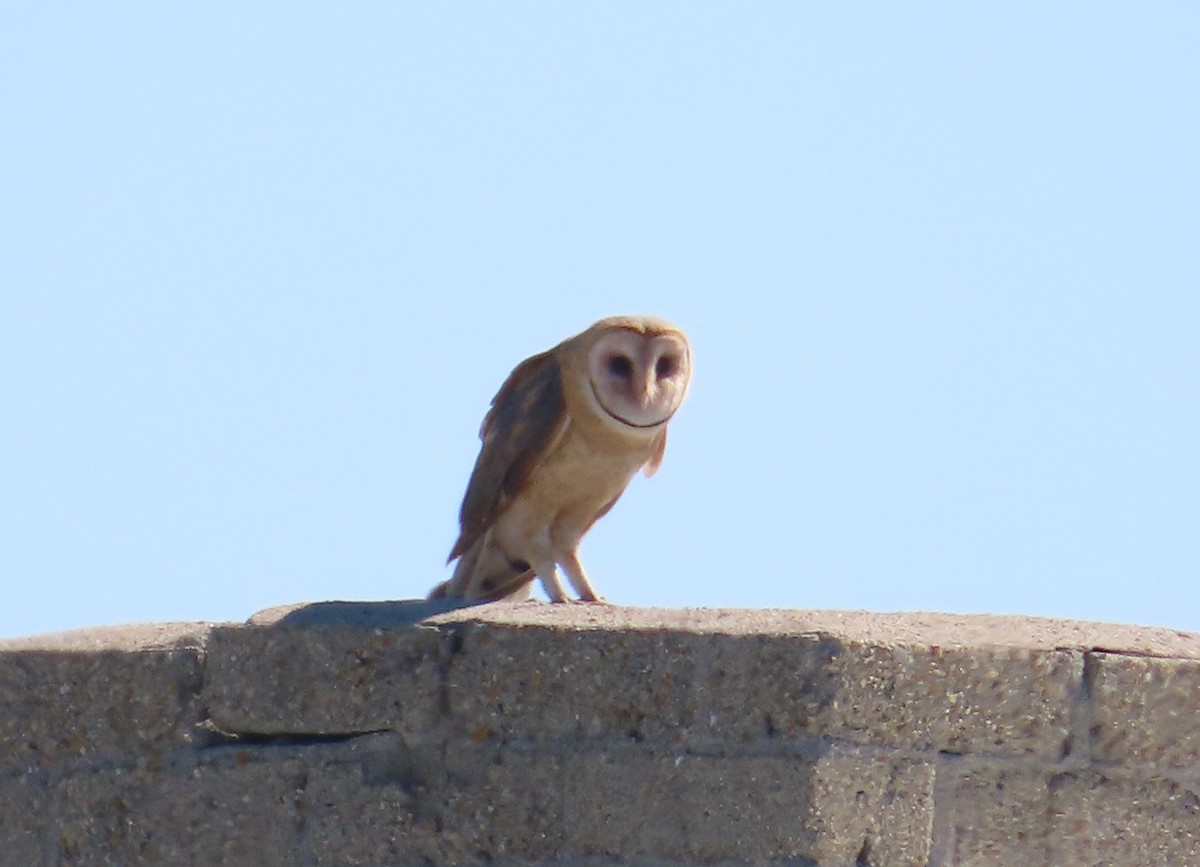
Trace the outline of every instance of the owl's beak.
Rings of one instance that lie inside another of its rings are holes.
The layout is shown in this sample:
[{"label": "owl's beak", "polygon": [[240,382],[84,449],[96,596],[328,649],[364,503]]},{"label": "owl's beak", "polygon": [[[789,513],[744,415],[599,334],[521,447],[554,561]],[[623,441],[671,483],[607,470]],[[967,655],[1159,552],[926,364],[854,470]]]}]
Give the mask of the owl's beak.
[{"label": "owl's beak", "polygon": [[640,403],[642,407],[648,407],[657,388],[657,381],[655,365],[656,363],[656,358],[648,354],[643,360],[643,380],[638,397]]},{"label": "owl's beak", "polygon": [[649,406],[654,397],[658,393],[659,387],[658,365],[659,361],[658,353],[653,352],[648,345],[642,351],[642,385],[641,394],[637,395],[643,407]]}]

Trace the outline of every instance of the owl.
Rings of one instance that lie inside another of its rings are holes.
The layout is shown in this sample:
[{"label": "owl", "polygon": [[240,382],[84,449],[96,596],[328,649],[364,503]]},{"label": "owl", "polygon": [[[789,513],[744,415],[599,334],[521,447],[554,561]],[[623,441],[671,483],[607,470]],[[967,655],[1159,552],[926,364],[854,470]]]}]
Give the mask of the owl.
[{"label": "owl", "polygon": [[512,372],[493,399],[479,431],[482,444],[460,510],[461,531],[447,562],[459,560],[451,578],[433,589],[429,597],[486,600],[527,596],[535,576],[553,603],[568,599],[556,571],[559,566],[581,601],[599,601],[576,552],[581,539],[591,526],[611,509],[639,468],[650,477],[663,460],[668,424],[686,396],[691,376],[690,346],[682,330],[653,317],[621,316],[604,319],[547,351],[524,360]]}]

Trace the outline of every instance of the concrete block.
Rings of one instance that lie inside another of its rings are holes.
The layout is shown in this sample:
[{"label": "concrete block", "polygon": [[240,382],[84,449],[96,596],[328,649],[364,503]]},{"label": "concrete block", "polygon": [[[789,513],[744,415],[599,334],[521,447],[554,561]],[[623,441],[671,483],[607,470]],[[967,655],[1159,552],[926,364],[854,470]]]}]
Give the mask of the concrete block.
[{"label": "concrete block", "polygon": [[747,744],[765,740],[820,737],[829,726],[828,708],[832,707],[845,684],[833,664],[842,651],[840,643],[823,635],[749,635],[709,636],[704,645],[698,686],[703,704],[699,712],[705,736],[710,740]]},{"label": "concrete block", "polygon": [[467,746],[460,743],[449,745],[446,757],[446,775],[442,789],[435,794],[442,845],[454,859],[487,861],[491,857],[521,861],[548,859],[575,851],[566,838],[571,829],[567,823],[564,790],[570,783],[567,768],[553,751],[511,747],[490,743]]},{"label": "concrete block", "polygon": [[[447,862],[448,849],[440,838],[436,805],[428,802],[433,793],[408,766],[386,757],[388,753],[373,750],[375,755],[361,762],[341,761],[319,763],[309,768],[304,795],[304,814],[303,849],[312,867],[348,867],[352,865],[381,865]],[[381,762],[394,766],[394,775],[380,775],[377,765]]]},{"label": "concrete block", "polygon": [[201,680],[200,652],[194,648],[85,651],[29,648],[0,653],[0,771],[37,769],[75,758],[106,756],[136,756],[139,762],[159,761],[164,751],[182,745],[192,734],[197,714],[194,702]]},{"label": "concrete block", "polygon": [[702,632],[586,630],[481,622],[464,627],[462,646],[447,668],[448,708],[467,731],[480,738],[624,737],[678,744],[804,738],[832,738],[866,745],[1059,759],[1066,751],[1082,686],[1082,655],[1078,652],[995,647],[970,648],[881,645],[846,642],[827,634],[714,635]]},{"label": "concrete block", "polygon": [[0,864],[10,864],[22,867],[51,867],[57,863],[54,857],[53,793],[44,774],[38,773],[26,773],[12,776],[0,774]]},{"label": "concrete block", "polygon": [[[662,858],[685,863],[731,861],[758,863],[811,858],[823,865],[851,865],[859,855],[873,853],[872,864],[925,866],[928,856],[928,833],[933,811],[931,768],[911,763],[851,756],[697,756],[632,746],[596,754],[574,754],[561,757],[566,845],[574,856],[609,856],[617,859]],[[891,810],[877,811],[882,804],[895,805]]]},{"label": "concrete block", "polygon": [[220,762],[191,768],[168,767],[154,770],[95,769],[79,772],[60,784],[55,863],[65,865],[120,865],[124,867],[175,865],[250,864],[263,867],[293,867],[298,861],[303,814],[304,764],[299,760],[263,761],[244,751],[229,751]]},{"label": "concrete block", "polygon": [[206,674],[202,698],[213,726],[224,732],[246,733],[329,734],[366,732],[385,729],[422,730],[434,725],[440,712],[441,654],[445,636],[436,629],[413,627],[378,629],[358,627],[265,625],[216,627],[210,636],[206,657]]},{"label": "concrete block", "polygon": [[890,758],[845,747],[833,747],[815,762],[812,805],[812,824],[815,834],[812,857],[822,865],[907,865],[925,867],[929,859],[934,811],[935,766],[931,761]]},{"label": "concrete block", "polygon": [[760,738],[826,737],[861,744],[905,749],[1058,758],[1065,752],[1082,683],[1082,653],[997,647],[938,647],[844,641],[831,634],[799,635],[724,636],[714,643],[702,686],[710,711],[708,733],[713,737],[748,742]]},{"label": "concrete block", "polygon": [[664,754],[643,749],[627,749],[598,754],[564,757],[565,813],[572,854],[609,856],[618,859],[651,857],[687,861],[712,861],[735,858],[753,862],[810,856],[816,838],[810,823],[814,778],[812,761],[799,758],[708,757]]},{"label": "concrete block", "polygon": [[435,746],[437,762],[405,746],[396,735],[358,738],[348,743],[292,747],[222,747],[203,750],[190,767],[185,756],[177,763],[157,769],[92,769],[69,776],[59,787],[57,806],[44,833],[52,843],[52,863],[75,865],[250,865],[268,867],[303,864],[331,867],[417,863],[448,863],[480,848],[466,849],[439,827],[445,816],[446,776],[439,763],[444,748]]},{"label": "concrete block", "polygon": [[[1056,853],[1058,863],[1094,864],[1100,867],[1125,867],[1131,865],[1200,865],[1200,786],[1157,777],[1126,773],[1111,775],[1092,772],[1056,776],[1051,783],[1052,807],[1055,819],[1051,827],[1067,832],[1085,818],[1087,825],[1086,833],[1075,839],[1073,847]],[[1061,860],[1068,855],[1078,859],[1073,861]]]},{"label": "concrete block", "polygon": [[[940,862],[955,867],[1051,867],[1054,850],[1071,843],[1057,837],[1058,831],[1050,827],[1050,774],[1040,770],[1013,770],[988,767],[961,772],[957,761],[944,763],[938,773],[949,778],[946,785],[939,784],[939,809],[946,812],[946,818],[938,824],[943,837],[936,844],[944,853]],[[1086,819],[1077,817],[1072,827],[1060,829],[1064,835],[1086,834]],[[1063,865],[1083,865],[1092,863],[1085,860],[1071,860]]]},{"label": "concrete block", "polygon": [[629,632],[587,631],[480,623],[460,626],[461,645],[448,663],[446,681],[448,708],[456,729],[475,739],[539,739],[608,737],[671,742],[685,741],[696,719],[696,650],[711,638],[658,630]]},{"label": "concrete block", "polygon": [[1160,769],[1179,769],[1200,782],[1200,728],[1197,724],[1197,712],[1200,707],[1200,660],[1160,659],[1098,652],[1089,655],[1089,690],[1093,706],[1093,757],[1100,761],[1132,766],[1142,765]]},{"label": "concrete block", "polygon": [[951,815],[946,827],[953,841],[948,864],[976,867],[1020,865],[1095,865],[1099,867],[1131,867],[1135,865],[1200,865],[1200,788],[1166,779],[1119,772],[1116,777],[1087,770],[1072,771],[977,769],[963,774],[943,805]]},{"label": "concrete block", "polygon": [[1045,651],[1023,648],[878,645],[847,642],[832,664],[837,673],[835,696],[823,713],[823,734],[860,743],[911,749],[1011,756],[1032,756],[1056,760],[1068,752],[1075,704],[1082,692],[1083,656],[1078,651]]}]

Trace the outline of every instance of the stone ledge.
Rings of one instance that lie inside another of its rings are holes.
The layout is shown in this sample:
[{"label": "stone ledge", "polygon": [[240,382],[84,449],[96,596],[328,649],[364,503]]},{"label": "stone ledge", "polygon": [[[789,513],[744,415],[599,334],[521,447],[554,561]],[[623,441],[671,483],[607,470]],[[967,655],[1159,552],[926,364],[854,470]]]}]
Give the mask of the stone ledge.
[{"label": "stone ledge", "polygon": [[1191,724],[1200,708],[1200,637],[1170,630],[1026,618],[836,612],[631,609],[592,605],[497,604],[462,608],[415,602],[292,606],[256,615],[249,624],[171,624],[100,629],[0,642],[0,850],[24,864],[97,863],[397,864],[414,862],[541,864],[566,856],[578,863],[908,865],[1200,863],[1200,740]]},{"label": "stone ledge", "polygon": [[[1064,758],[1091,742],[1082,717],[1095,718],[1103,736],[1110,717],[1124,718],[1129,690],[1104,690],[1105,676],[1156,664],[1176,672],[1175,698],[1146,694],[1151,709],[1187,698],[1183,687],[1200,672],[1200,638],[1176,631],[1028,618],[839,612],[626,609],[613,606],[518,604],[479,606],[426,615],[416,626],[395,625],[407,609],[374,606],[375,621],[357,622],[329,604],[264,612],[249,626],[216,627],[210,636],[204,701],[217,727],[228,731],[351,732],[390,728],[422,730],[438,724],[444,709],[466,735],[491,738],[650,737],[694,744],[779,737],[820,737],[900,749]],[[1157,742],[1153,723],[1138,739],[1139,756],[1186,766],[1192,754],[1173,729]],[[1101,676],[1098,694],[1089,701],[1083,663],[1098,647]],[[1111,761],[1113,733],[1100,738],[1098,760]]]}]

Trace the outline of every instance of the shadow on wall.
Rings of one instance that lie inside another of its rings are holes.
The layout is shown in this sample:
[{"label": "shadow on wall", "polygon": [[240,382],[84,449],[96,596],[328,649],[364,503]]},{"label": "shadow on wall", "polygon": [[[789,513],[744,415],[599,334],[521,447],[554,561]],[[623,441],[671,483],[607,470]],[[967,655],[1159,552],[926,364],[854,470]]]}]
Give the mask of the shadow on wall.
[{"label": "shadow on wall", "polygon": [[375,602],[355,602],[335,601],[312,603],[295,608],[281,617],[277,616],[280,609],[268,609],[255,614],[247,621],[251,625],[301,626],[347,626],[363,628],[392,628],[412,625],[433,616],[486,603],[484,600],[475,601],[438,599],[434,600],[410,600]]}]

